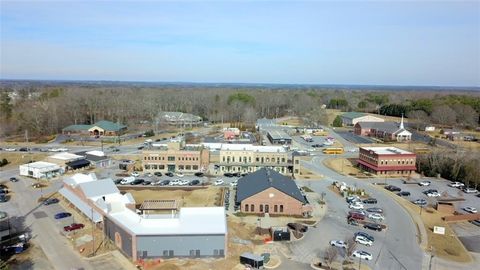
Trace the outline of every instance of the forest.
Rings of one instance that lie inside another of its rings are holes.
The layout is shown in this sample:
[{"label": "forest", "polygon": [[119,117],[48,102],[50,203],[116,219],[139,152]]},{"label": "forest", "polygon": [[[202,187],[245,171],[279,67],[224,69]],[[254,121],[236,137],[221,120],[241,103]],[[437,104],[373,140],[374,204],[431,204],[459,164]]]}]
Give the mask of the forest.
[{"label": "forest", "polygon": [[80,83],[0,83],[0,136],[5,137],[23,134],[26,130],[31,136],[56,134],[64,127],[71,124],[88,124],[103,119],[131,125],[142,122],[153,122],[160,111],[179,111],[199,115],[207,121],[218,122],[238,122],[253,123],[256,119],[264,117],[271,118],[286,116],[296,116],[305,117],[311,125],[328,125],[327,109],[337,109],[343,111],[354,111],[378,113],[384,115],[399,116],[403,115],[419,122],[449,127],[476,128],[479,123],[480,101],[480,92],[463,90],[449,91],[421,90],[395,91],[390,88],[357,89],[345,87],[307,87],[295,88],[279,86],[275,87],[222,85],[212,86],[199,84],[187,85],[175,84],[163,85]]}]

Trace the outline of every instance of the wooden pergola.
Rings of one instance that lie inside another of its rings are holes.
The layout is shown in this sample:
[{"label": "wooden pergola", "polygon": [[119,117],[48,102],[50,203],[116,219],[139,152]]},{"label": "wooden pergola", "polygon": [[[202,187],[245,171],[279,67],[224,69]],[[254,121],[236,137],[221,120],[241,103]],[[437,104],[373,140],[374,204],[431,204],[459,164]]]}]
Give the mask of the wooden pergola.
[{"label": "wooden pergola", "polygon": [[171,211],[172,215],[174,215],[178,209],[177,200],[145,200],[141,205],[139,209],[143,213],[147,212],[148,211]]}]

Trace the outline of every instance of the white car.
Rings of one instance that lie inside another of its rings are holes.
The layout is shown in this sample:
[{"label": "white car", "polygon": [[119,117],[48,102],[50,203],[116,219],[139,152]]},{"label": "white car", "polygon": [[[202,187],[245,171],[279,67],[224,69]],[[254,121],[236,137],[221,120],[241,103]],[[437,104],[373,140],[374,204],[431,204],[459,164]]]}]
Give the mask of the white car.
[{"label": "white car", "polygon": [[449,183],[448,186],[452,187],[459,188],[464,186],[464,184],[460,182],[451,182],[453,183]]},{"label": "white car", "polygon": [[442,195],[440,193],[436,192],[432,192],[425,194],[429,197],[439,197]]},{"label": "white car", "polygon": [[330,243],[331,247],[332,246],[343,248],[347,248],[347,243],[343,241],[339,240],[331,240]]},{"label": "white car", "polygon": [[232,187],[236,187],[238,184],[238,182],[236,181],[234,181],[230,183],[231,188]]},{"label": "white car", "polygon": [[422,181],[417,184],[420,186],[428,186],[432,183],[429,181]]},{"label": "white car", "polygon": [[364,208],[363,204],[357,203],[352,203],[354,204],[350,204],[349,207],[351,209],[360,210],[364,209]]},{"label": "white car", "polygon": [[131,173],[131,176],[135,177],[139,177],[141,175],[137,172],[135,171]]},{"label": "white car", "polygon": [[467,188],[463,189],[463,192],[466,193],[477,193],[478,191],[476,189],[472,188]]},{"label": "white car", "polygon": [[358,243],[364,245],[368,246],[372,246],[373,245],[373,241],[370,239],[368,239],[368,238],[361,235],[357,235],[354,240]]},{"label": "white car", "polygon": [[360,258],[364,260],[372,260],[373,258],[372,254],[369,253],[365,251],[355,250],[352,254],[353,257]]},{"label": "white car", "polygon": [[184,186],[189,184],[189,181],[187,180],[180,180],[179,183],[179,185]]},{"label": "white car", "polygon": [[469,213],[475,214],[477,213],[477,209],[473,207],[466,207],[462,208],[463,210]]},{"label": "white car", "polygon": [[135,177],[127,177],[123,178],[120,182],[121,185],[126,185],[132,183],[135,179]]},{"label": "white car", "polygon": [[373,220],[382,221],[386,218],[382,215],[378,213],[372,213],[368,215],[368,218]]},{"label": "white car", "polygon": [[4,151],[11,152],[13,152],[17,150],[14,148],[5,148]]},{"label": "white car", "polygon": [[180,180],[178,179],[176,180],[170,181],[169,185],[171,186],[180,185]]},{"label": "white car", "polygon": [[215,186],[221,185],[225,183],[224,182],[222,179],[217,179],[214,183]]}]

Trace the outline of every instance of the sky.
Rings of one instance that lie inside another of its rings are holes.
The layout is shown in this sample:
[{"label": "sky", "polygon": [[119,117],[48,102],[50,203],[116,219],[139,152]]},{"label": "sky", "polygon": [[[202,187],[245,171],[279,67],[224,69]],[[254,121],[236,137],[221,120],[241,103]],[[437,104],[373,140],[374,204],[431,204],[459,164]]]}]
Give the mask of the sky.
[{"label": "sky", "polygon": [[212,1],[114,1],[0,1],[0,79],[83,80],[101,80],[179,82],[324,84],[455,86],[480,86],[480,1],[331,1]]}]

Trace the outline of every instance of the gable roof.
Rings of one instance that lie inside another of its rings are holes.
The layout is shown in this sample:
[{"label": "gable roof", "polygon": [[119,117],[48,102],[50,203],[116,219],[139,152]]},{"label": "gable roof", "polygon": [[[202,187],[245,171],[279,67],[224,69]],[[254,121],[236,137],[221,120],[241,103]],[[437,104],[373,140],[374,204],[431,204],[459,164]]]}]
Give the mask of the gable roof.
[{"label": "gable roof", "polygon": [[96,198],[101,197],[106,195],[119,193],[119,191],[111,179],[103,179],[101,180],[93,181],[81,183],[79,185],[80,188],[88,199],[96,200]]},{"label": "gable roof", "polygon": [[120,124],[109,121],[103,120],[97,122],[93,125],[90,126],[92,127],[97,126],[105,130],[112,131],[118,131],[126,127],[127,126]]},{"label": "gable roof", "polygon": [[387,132],[392,134],[400,130],[399,126],[400,125],[394,122],[358,122],[357,125],[358,125],[363,129],[374,129]]},{"label": "gable roof", "polygon": [[306,203],[306,201],[296,184],[293,180],[271,169],[267,168],[263,168],[238,180],[236,202],[239,203],[245,199],[250,197],[271,187],[272,187],[290,196],[303,203]]},{"label": "gable roof", "polygon": [[84,131],[88,130],[91,126],[91,125],[80,124],[78,125],[70,125],[62,129],[65,131]]},{"label": "gable roof", "polygon": [[341,115],[342,118],[353,119],[364,116],[366,116],[366,114],[365,113],[355,112],[348,112]]}]

